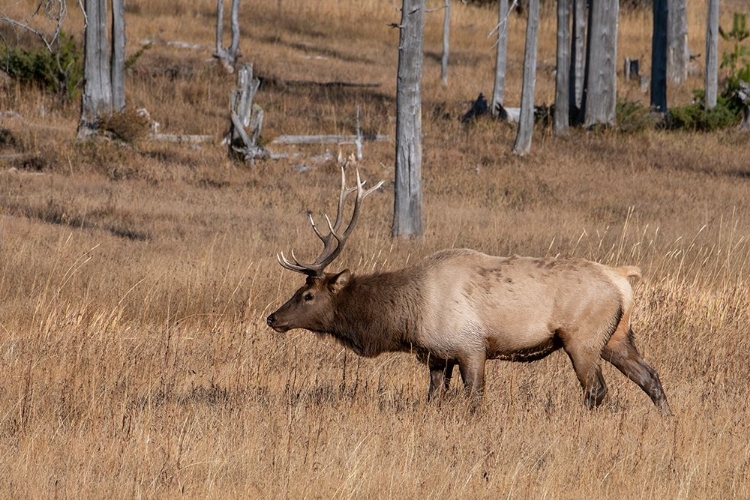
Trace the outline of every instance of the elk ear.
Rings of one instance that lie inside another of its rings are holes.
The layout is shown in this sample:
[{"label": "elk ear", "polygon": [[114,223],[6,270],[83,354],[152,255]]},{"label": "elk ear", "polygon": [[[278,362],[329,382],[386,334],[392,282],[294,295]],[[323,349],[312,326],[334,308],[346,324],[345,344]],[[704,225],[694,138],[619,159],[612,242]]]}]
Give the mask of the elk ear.
[{"label": "elk ear", "polygon": [[329,286],[330,290],[335,294],[340,292],[348,283],[351,277],[351,273],[347,268],[345,270],[334,276],[330,279]]}]

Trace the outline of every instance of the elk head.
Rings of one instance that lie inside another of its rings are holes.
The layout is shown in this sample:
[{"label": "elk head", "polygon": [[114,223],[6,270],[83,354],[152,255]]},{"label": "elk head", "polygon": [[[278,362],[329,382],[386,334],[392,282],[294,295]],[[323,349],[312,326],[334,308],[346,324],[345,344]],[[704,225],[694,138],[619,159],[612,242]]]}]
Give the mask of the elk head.
[{"label": "elk head", "polygon": [[[329,232],[325,236],[319,231],[311,214],[308,214],[313,231],[324,244],[324,248],[316,260],[310,264],[300,262],[292,250],[291,261],[284,256],[283,252],[276,257],[283,268],[303,274],[307,276],[306,283],[283,305],[275,312],[268,316],[267,324],[276,331],[283,332],[296,328],[302,328],[323,333],[332,322],[335,312],[334,303],[336,295],[344,288],[351,278],[351,273],[347,270],[334,274],[325,272],[325,268],[333,262],[340,253],[355,226],[364,198],[381,187],[384,181],[367,190],[363,189],[366,181],[361,181],[357,170],[357,187],[346,188],[345,166],[341,167],[341,188],[335,224],[325,215]],[[356,191],[356,197],[353,212],[346,229],[342,231],[344,209],[347,198]]]}]

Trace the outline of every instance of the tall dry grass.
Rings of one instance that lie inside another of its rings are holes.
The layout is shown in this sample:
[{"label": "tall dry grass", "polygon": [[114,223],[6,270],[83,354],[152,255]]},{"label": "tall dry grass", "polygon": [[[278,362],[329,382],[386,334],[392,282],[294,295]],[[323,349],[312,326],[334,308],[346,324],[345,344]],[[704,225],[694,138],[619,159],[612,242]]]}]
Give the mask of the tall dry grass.
[{"label": "tall dry grass", "polygon": [[[450,87],[438,85],[439,12],[428,15],[424,119],[425,239],[416,241],[391,241],[393,145],[367,144],[361,171],[370,180],[387,179],[386,188],[368,198],[357,229],[335,267],[364,272],[398,268],[442,248],[467,246],[494,254],[561,255],[642,266],[645,278],[637,288],[634,327],[640,351],[659,372],[676,417],[663,419],[637,387],[607,365],[603,366],[610,392],[600,410],[588,412],[569,361],[562,352],[531,364],[488,362],[486,402],[478,412],[470,413],[457,387],[441,406],[426,404],[427,369],[405,353],[365,360],[305,331],[275,334],[265,326],[265,316],[285,300],[302,281],[276,264],[274,254],[294,248],[303,259],[319,250],[305,214],[335,211],[337,167],[334,161],[314,161],[326,147],[288,148],[301,155],[248,167],[232,164],[219,144],[196,147],[151,143],[73,145],[76,105],[59,106],[53,97],[3,81],[0,108],[21,114],[1,119],[14,138],[0,153],[26,155],[3,161],[0,185],[0,496],[9,498],[268,497],[746,498],[750,497],[748,292],[750,215],[747,136],[731,131],[712,135],[657,132],[553,135],[538,128],[530,158],[509,155],[515,131],[487,120],[463,128],[455,119],[479,91],[491,92],[493,11],[456,5]],[[396,2],[316,3],[283,0],[243,3],[243,54],[269,82],[256,97],[266,111],[266,139],[280,133],[352,133],[359,104],[365,131],[393,134],[396,48]],[[129,103],[146,107],[166,132],[223,134],[232,79],[210,61],[213,1],[186,3],[128,1],[130,53],[146,38],[155,42],[128,74]],[[646,44],[645,13],[621,18],[621,54]],[[297,80],[381,83],[377,88],[330,88],[284,83]],[[511,26],[511,68],[520,68],[523,23],[517,19]],[[551,101],[551,78],[540,73],[540,97]],[[541,61],[553,59],[553,38],[542,38]],[[166,44],[177,39],[203,45],[191,51]],[[644,99],[636,90],[623,86],[619,92]],[[519,74],[511,72],[511,89],[519,88]]]}]

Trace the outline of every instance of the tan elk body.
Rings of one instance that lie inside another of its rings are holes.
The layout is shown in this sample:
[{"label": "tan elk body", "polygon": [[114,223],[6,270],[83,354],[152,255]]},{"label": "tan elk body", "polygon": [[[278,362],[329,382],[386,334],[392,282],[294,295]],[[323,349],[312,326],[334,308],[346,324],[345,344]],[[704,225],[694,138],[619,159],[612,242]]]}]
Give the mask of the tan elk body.
[{"label": "tan elk body", "polygon": [[[614,268],[582,259],[545,259],[522,257],[497,257],[466,249],[446,250],[436,253],[418,264],[396,271],[357,276],[346,270],[337,274],[325,273],[324,269],[338,254],[354,226],[362,200],[378,186],[365,192],[358,176],[356,188],[346,189],[342,171],[342,188],[336,225],[329,223],[329,234],[323,236],[313,223],[314,232],[325,242],[324,254],[313,264],[290,263],[281,253],[280,261],[284,267],[308,275],[307,282],[284,305],[268,317],[268,325],[280,332],[301,328],[333,337],[359,355],[373,357],[385,352],[414,352],[430,369],[429,398],[441,397],[449,385],[453,368],[458,365],[466,390],[478,398],[483,393],[485,361],[489,359],[528,361],[539,359],[560,348],[568,354],[584,391],[585,403],[589,408],[599,405],[607,392],[601,373],[600,358],[607,360],[642,388],[665,415],[670,412],[658,375],[641,357],[634,345],[630,322],[633,306],[633,294],[630,280],[641,277],[638,268],[630,266]],[[341,217],[345,200],[356,189],[357,193],[354,214],[345,232],[341,233]]]}]

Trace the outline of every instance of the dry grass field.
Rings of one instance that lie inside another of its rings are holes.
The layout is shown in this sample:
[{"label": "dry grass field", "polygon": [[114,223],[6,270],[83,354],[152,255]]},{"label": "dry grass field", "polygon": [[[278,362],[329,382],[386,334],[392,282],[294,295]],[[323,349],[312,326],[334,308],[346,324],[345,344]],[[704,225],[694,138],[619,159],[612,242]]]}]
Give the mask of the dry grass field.
[{"label": "dry grass field", "polygon": [[[75,144],[78,103],[62,104],[53,96],[0,79],[0,126],[8,130],[0,155],[26,154],[0,160],[0,498],[680,498],[750,498],[750,292],[750,136],[730,130],[709,135],[659,131],[584,133],[556,139],[547,128],[537,128],[530,157],[511,156],[514,129],[484,119],[465,127],[456,120],[478,93],[492,94],[494,11],[455,3],[449,87],[438,83],[442,12],[427,14],[423,121],[424,137],[425,239],[392,241],[393,143],[366,144],[360,172],[371,181],[386,179],[385,188],[367,199],[358,227],[334,268],[366,272],[402,267],[444,247],[470,247],[497,255],[574,256],[643,268],[633,325],[640,351],[659,373],[675,416],[664,419],[642,391],[609,365],[603,366],[610,392],[599,410],[587,411],[574,373],[563,351],[528,365],[488,361],[486,399],[480,410],[471,413],[457,387],[442,405],[426,403],[427,369],[406,353],[363,359],[304,330],[277,335],[265,325],[265,317],[291,295],[303,279],[277,265],[276,252],[294,249],[304,259],[320,249],[305,216],[334,211],[338,178],[336,161],[315,161],[326,146],[275,148],[299,156],[247,166],[231,163],[219,141],[227,126],[228,94],[235,81],[211,60],[215,1],[128,0],[128,54],[133,54],[147,38],[153,43],[126,75],[129,107],[146,107],[165,133],[216,135],[216,143],[194,146],[152,142]],[[265,80],[256,100],[265,110],[265,140],[280,134],[353,133],[357,105],[365,132],[394,135],[397,31],[387,25],[400,19],[396,1],[245,1],[242,6],[242,54]],[[649,58],[650,14],[622,13],[619,56]],[[555,16],[548,6],[543,12],[537,102],[552,102]],[[508,105],[518,105],[524,22],[516,16],[511,21]],[[703,1],[690,1],[691,49],[703,53]],[[670,89],[670,103],[685,104],[702,80],[698,74],[682,89]],[[620,81],[619,97],[645,102],[648,96]],[[379,87],[327,87],[298,81],[376,83]],[[80,13],[72,9],[68,28],[80,39]],[[723,25],[741,2],[724,2]],[[174,40],[197,44],[197,49],[172,46]]]}]

